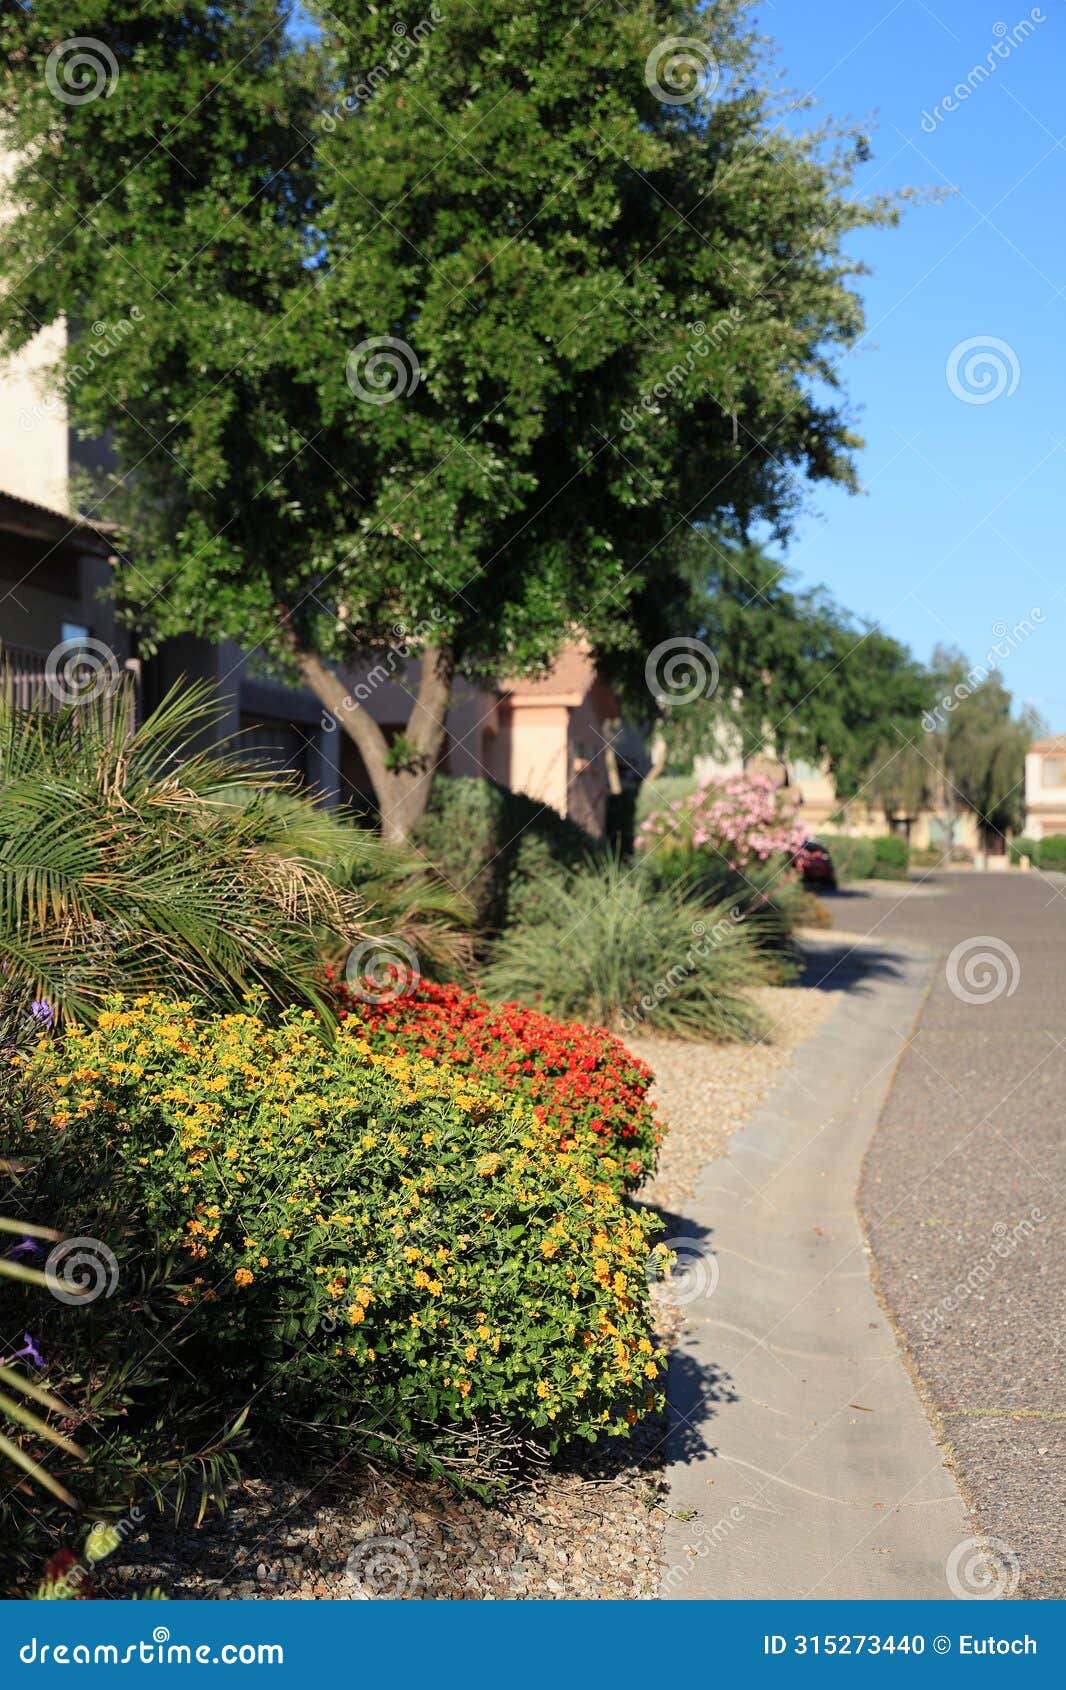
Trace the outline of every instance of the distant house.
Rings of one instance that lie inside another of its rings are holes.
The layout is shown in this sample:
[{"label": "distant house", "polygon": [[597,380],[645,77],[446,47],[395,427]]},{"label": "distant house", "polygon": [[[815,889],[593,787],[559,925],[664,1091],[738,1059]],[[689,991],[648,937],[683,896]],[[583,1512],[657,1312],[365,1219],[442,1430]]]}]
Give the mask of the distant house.
[{"label": "distant house", "polygon": [[[220,739],[240,734],[240,745],[274,767],[291,769],[330,801],[348,800],[372,806],[372,788],[359,753],[309,691],[273,681],[231,641],[216,644],[190,637],[168,641],[150,660],[140,661],[135,634],[118,628],[109,594],[113,550],[106,525],[70,514],[70,474],[79,449],[71,437],[64,406],[41,387],[42,366],[53,363],[63,343],[50,329],[21,356],[0,368],[0,676],[22,703],[55,706],[48,668],[60,648],[96,642],[113,666],[133,673],[143,711],[151,708],[177,678],[205,678],[215,686],[226,712],[216,731]],[[599,836],[604,831],[607,789],[603,727],[617,709],[610,691],[599,683],[588,651],[577,644],[564,650],[550,676],[536,681],[509,681],[490,693],[457,682],[448,715],[444,770],[452,774],[485,775],[542,801]],[[354,695],[388,734],[399,733],[407,719],[418,680],[417,659],[397,661],[345,677]]]},{"label": "distant house", "polygon": [[1054,834],[1066,834],[1066,734],[1047,736],[1034,741],[1026,757],[1025,776],[1025,836],[1039,840]]}]

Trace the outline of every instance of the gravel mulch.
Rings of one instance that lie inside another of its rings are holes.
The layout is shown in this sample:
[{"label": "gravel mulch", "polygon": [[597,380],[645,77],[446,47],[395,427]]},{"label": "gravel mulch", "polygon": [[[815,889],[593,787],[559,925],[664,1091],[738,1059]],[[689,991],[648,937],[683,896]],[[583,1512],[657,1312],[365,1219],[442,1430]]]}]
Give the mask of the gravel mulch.
[{"label": "gravel mulch", "polygon": [[771,1021],[770,1039],[754,1044],[711,1045],[647,1036],[627,1039],[628,1046],[652,1067],[657,1077],[653,1093],[667,1127],[656,1177],[641,1189],[641,1200],[668,1213],[677,1213],[705,1164],[725,1154],[728,1138],[762,1101],[779,1068],[803,1042],[813,1034],[832,1009],[840,994],[801,987],[767,987],[751,993]]},{"label": "gravel mulch", "polygon": [[[665,1486],[665,1417],[657,1416],[639,1424],[633,1435],[557,1458],[490,1502],[459,1494],[444,1484],[358,1463],[316,1474],[294,1461],[290,1472],[248,1470],[223,1517],[212,1516],[200,1527],[159,1523],[126,1547],[122,1561],[98,1580],[101,1594],[120,1597],[159,1583],[173,1599],[651,1599],[657,1598]],[[773,1041],[751,1046],[713,1046],[646,1037],[628,1042],[657,1071],[656,1096],[668,1127],[659,1175],[640,1194],[643,1201],[669,1214],[678,1210],[703,1165],[723,1153],[728,1137],[761,1101],[779,1067],[828,1014],[836,995],[802,988],[766,988],[755,994],[770,1017]],[[684,1320],[662,1287],[654,1297],[658,1342],[667,1348],[677,1341]]]}]

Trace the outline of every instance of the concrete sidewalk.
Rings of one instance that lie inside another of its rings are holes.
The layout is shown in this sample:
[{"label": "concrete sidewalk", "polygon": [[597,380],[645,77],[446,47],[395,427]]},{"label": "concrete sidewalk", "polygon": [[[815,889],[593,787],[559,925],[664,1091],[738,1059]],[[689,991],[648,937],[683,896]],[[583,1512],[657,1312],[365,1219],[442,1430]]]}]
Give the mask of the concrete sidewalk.
[{"label": "concrete sidewalk", "polygon": [[709,1166],[671,1239],[682,1261],[676,1288],[689,1322],[670,1367],[669,1504],[661,1595],[664,1599],[801,1598],[948,1598],[948,1557],[972,1535],[960,1494],[943,1460],[870,1281],[867,1254],[855,1206],[860,1166],[932,973],[932,955],[912,945],[843,944],[830,938],[811,946],[825,985],[848,988],[836,1010],[784,1073],[759,1113],[731,1142],[729,1156]]}]

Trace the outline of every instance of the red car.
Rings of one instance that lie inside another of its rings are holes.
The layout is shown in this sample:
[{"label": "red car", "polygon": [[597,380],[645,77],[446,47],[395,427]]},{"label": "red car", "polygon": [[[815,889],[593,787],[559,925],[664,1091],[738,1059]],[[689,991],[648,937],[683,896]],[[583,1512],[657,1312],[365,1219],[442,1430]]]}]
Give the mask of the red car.
[{"label": "red car", "polygon": [[806,839],[794,859],[795,866],[801,871],[804,885],[832,891],[836,890],[837,884],[835,870],[829,850],[820,842],[814,839]]}]

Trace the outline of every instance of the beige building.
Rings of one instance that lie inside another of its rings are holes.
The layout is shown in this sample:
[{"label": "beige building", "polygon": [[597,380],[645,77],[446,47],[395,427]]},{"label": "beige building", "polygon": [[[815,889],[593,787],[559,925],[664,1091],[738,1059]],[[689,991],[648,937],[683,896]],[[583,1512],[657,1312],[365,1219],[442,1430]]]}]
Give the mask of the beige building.
[{"label": "beige building", "polygon": [[1066,834],[1066,734],[1048,736],[1034,741],[1026,757],[1025,776],[1025,802],[1026,814],[1024,832],[1027,837],[1039,840],[1054,834]]}]

